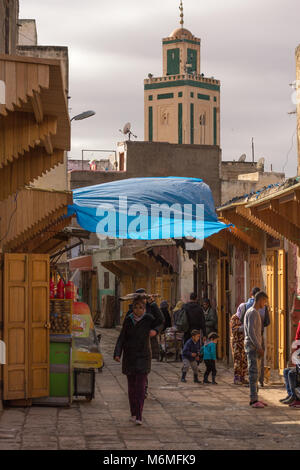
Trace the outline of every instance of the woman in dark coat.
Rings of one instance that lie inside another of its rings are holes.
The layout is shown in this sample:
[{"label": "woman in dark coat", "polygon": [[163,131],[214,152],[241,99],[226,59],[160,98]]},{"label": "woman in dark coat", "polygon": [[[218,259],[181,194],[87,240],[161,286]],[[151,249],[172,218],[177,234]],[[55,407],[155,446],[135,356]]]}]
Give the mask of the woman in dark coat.
[{"label": "woman in dark coat", "polygon": [[131,420],[137,424],[142,425],[142,414],[145,397],[145,389],[147,381],[147,376],[150,372],[152,355],[151,357],[150,338],[156,336],[162,325],[159,318],[155,318],[151,313],[147,313],[144,299],[139,297],[134,300],[132,313],[126,316],[121,332],[117,341],[114,353],[114,359],[119,363],[123,353],[122,364],[122,372],[127,376],[128,384],[128,394],[131,412]]},{"label": "woman in dark coat", "polygon": [[171,317],[169,311],[169,306],[167,301],[162,301],[160,305],[160,309],[164,317],[164,326],[163,331],[166,329],[171,327],[172,326]]}]

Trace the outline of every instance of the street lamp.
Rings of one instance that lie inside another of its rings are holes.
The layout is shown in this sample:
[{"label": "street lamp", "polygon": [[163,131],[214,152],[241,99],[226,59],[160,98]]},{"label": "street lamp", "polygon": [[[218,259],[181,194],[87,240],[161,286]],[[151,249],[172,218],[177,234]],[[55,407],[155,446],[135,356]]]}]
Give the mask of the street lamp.
[{"label": "street lamp", "polygon": [[[80,121],[78,120],[83,120],[93,116],[97,113],[96,112],[92,110],[87,110],[89,111],[86,111],[73,117],[70,121],[71,123],[73,120]],[[83,160],[82,162],[82,170],[83,168]]]},{"label": "street lamp", "polygon": [[75,116],[71,119],[71,121],[76,120],[76,121],[81,120],[83,120],[90,117],[94,116],[96,113],[95,111],[91,110],[89,110]]}]

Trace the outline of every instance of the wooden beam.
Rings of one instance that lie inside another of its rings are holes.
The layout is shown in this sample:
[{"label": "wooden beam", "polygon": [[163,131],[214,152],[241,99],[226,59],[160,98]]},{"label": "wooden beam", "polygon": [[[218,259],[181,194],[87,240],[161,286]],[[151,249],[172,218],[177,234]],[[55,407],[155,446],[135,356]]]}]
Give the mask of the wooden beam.
[{"label": "wooden beam", "polygon": [[241,215],[248,220],[254,225],[274,238],[281,238],[280,234],[279,234],[274,230],[270,227],[265,224],[259,219],[254,216],[251,212],[250,208],[241,205],[236,208],[237,213]]},{"label": "wooden beam", "polygon": [[115,265],[116,264],[110,261],[109,261],[107,262],[101,262],[102,266],[113,274],[118,278],[119,278],[120,280],[123,275],[122,271]]},{"label": "wooden beam", "polygon": [[258,211],[256,207],[251,207],[251,213],[256,217],[262,220],[265,224],[270,226],[277,232],[289,240],[296,245],[300,247],[300,229],[286,219],[285,219],[271,209],[266,209],[263,211]]},{"label": "wooden beam", "polygon": [[42,103],[40,94],[35,91],[34,90],[33,95],[31,98],[31,102],[33,110],[35,117],[37,123],[41,123],[43,120],[44,116]]},{"label": "wooden beam", "polygon": [[51,137],[49,134],[47,137],[46,135],[42,141],[42,142],[48,155],[53,155],[53,146],[52,142]]},{"label": "wooden beam", "polygon": [[148,254],[144,253],[136,253],[138,254],[134,254],[135,258],[147,268],[151,270],[152,271],[156,271],[161,269],[161,267],[159,263],[158,263],[151,257]]},{"label": "wooden beam", "polygon": [[[246,243],[259,251],[263,251],[264,244],[263,231],[256,226],[242,215],[236,212],[236,208],[232,208],[232,209],[224,211],[219,212],[221,216],[228,222],[234,224],[235,228],[233,230],[236,234],[240,238]],[[236,230],[238,228],[239,232]]]},{"label": "wooden beam", "polygon": [[228,249],[227,238],[226,236],[220,234],[226,230],[223,230],[223,231],[213,235],[212,236],[207,238],[206,241],[213,246],[224,253],[227,254]]},{"label": "wooden beam", "polygon": [[278,199],[271,201],[270,204],[269,209],[273,211],[277,216],[282,218],[300,228],[300,204],[292,198],[284,203],[280,203]]}]

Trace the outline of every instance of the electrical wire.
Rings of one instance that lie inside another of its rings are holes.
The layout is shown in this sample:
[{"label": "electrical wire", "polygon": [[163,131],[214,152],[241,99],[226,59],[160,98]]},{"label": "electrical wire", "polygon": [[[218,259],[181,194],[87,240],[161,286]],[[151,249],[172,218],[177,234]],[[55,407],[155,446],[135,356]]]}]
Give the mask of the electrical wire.
[{"label": "electrical wire", "polygon": [[290,148],[286,156],[286,160],[284,166],[282,168],[282,172],[284,172],[285,168],[286,167],[288,163],[289,157],[290,154],[293,149],[294,145],[294,138],[297,132],[297,128],[296,128],[293,134],[292,139],[292,143]]}]

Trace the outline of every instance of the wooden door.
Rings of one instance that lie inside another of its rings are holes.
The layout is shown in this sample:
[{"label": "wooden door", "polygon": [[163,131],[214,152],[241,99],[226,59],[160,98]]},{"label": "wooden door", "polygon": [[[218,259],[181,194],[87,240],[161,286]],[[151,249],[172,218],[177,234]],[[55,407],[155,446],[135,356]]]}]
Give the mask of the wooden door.
[{"label": "wooden door", "polygon": [[238,306],[245,301],[246,294],[244,291],[245,278],[244,267],[244,253],[241,251],[236,250],[235,257],[235,310],[237,310]]},{"label": "wooden door", "polygon": [[163,275],[162,286],[162,300],[166,300],[167,301],[170,306],[172,297],[171,292],[171,276],[169,275]]},{"label": "wooden door", "polygon": [[226,341],[227,343],[226,332],[227,328],[226,321],[226,306],[227,302],[226,293],[226,258],[219,258],[218,261],[218,289],[217,302],[218,324],[219,339],[218,344],[218,358],[222,359],[226,358]]},{"label": "wooden door", "polygon": [[278,362],[279,372],[283,375],[283,370],[286,365],[286,254],[284,250],[278,250],[278,266],[277,270],[278,276],[277,282],[278,296],[277,302],[278,320]]},{"label": "wooden door", "polygon": [[49,286],[50,264],[48,255],[36,254],[28,255],[28,273],[29,277],[28,288],[29,336],[29,398],[35,398],[49,396],[49,345],[50,317]]},{"label": "wooden door", "polygon": [[49,255],[4,254],[4,339],[7,349],[7,362],[4,368],[4,400],[11,400],[28,399],[30,398],[48,396],[49,392],[49,277],[50,270],[49,265]]},{"label": "wooden door", "polygon": [[277,349],[276,332],[277,328],[276,313],[275,288],[275,280],[276,258],[276,252],[272,251],[268,251],[266,258],[267,276],[267,294],[269,298],[269,308],[271,324],[267,329],[267,349],[266,356],[267,364],[274,369],[277,367]]},{"label": "wooden door", "polygon": [[[128,294],[133,293],[133,281],[132,276],[128,275],[124,275],[121,279],[121,296],[125,296]],[[129,309],[129,305],[133,302],[131,301],[124,301],[126,302],[121,302],[121,306],[122,312],[121,321],[122,323],[125,318],[126,314]]]},{"label": "wooden door", "polygon": [[25,399],[29,398],[29,390],[28,375],[29,365],[28,342],[28,272],[27,255],[19,254],[6,254],[4,257],[4,287],[3,291],[4,301],[4,340],[7,352],[4,368],[4,383],[3,396],[4,400]]},{"label": "wooden door", "polygon": [[158,277],[158,275],[155,279],[155,294],[158,294],[156,301],[159,306],[162,300],[163,300],[162,297],[162,277]]},{"label": "wooden door", "polygon": [[262,285],[261,266],[261,255],[259,254],[250,254],[250,288],[252,289],[255,287],[260,287],[260,289]]}]

